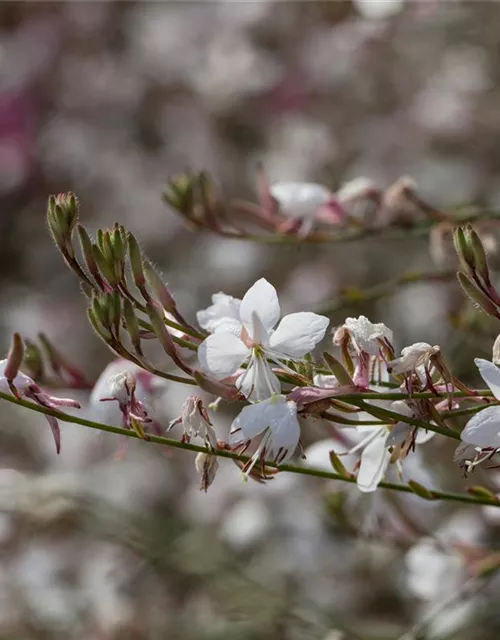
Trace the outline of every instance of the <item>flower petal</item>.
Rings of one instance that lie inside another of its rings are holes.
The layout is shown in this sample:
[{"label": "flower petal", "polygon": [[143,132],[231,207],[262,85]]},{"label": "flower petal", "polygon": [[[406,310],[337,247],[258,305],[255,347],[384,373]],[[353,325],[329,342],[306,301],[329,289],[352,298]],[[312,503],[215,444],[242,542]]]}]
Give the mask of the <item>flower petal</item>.
[{"label": "flower petal", "polygon": [[[30,377],[19,371],[13,381],[12,381],[14,386],[20,393],[35,383]],[[7,393],[11,393],[9,384],[7,380],[4,375],[5,369],[7,365],[7,359],[5,359],[0,361],[0,391]]]},{"label": "flower petal", "polygon": [[468,444],[480,447],[500,447],[500,406],[490,406],[474,415],[467,423],[461,434],[462,441]]},{"label": "flower petal", "polygon": [[267,458],[272,459],[279,457],[280,462],[288,459],[294,452],[298,444],[300,436],[300,428],[297,416],[297,408],[295,403],[286,400],[285,396],[275,396],[267,400],[245,407],[236,418],[231,429],[229,443],[233,444],[236,439],[240,441],[250,440],[269,428],[270,434],[266,450]]},{"label": "flower petal", "polygon": [[281,354],[291,357],[301,357],[313,350],[316,345],[322,340],[329,324],[329,319],[323,316],[310,312],[299,312],[290,314],[284,317],[279,324],[276,330],[270,337],[270,345],[272,349]]},{"label": "flower petal", "polygon": [[491,362],[477,357],[474,361],[483,379],[490,389],[497,400],[500,400],[500,368],[495,365]]},{"label": "flower petal", "polygon": [[240,317],[241,321],[249,335],[253,338],[253,321],[252,316],[255,312],[268,332],[275,326],[280,316],[280,308],[276,290],[266,279],[261,278],[247,291],[241,303],[240,310]]},{"label": "flower petal", "polygon": [[244,345],[242,341],[231,333],[222,332],[218,332],[209,336],[199,345],[198,352],[198,357],[202,371],[207,374],[211,375],[218,380],[222,380],[235,373],[240,366],[250,354],[250,349]]},{"label": "flower petal", "polygon": [[277,377],[272,371],[267,361],[263,357],[253,355],[248,367],[237,380],[235,385],[247,399],[254,402],[258,402],[268,399],[274,394],[279,394],[281,390],[280,382]]},{"label": "flower petal", "polygon": [[357,481],[358,488],[363,492],[374,492],[382,479],[389,463],[391,455],[387,447],[387,438],[389,434],[388,430],[383,430],[378,437],[374,439],[366,447],[362,453],[360,467],[358,472]]},{"label": "flower petal", "polygon": [[202,310],[198,311],[196,315],[199,326],[211,333],[223,329],[235,334],[239,334],[238,327],[241,331],[241,324],[239,312],[241,301],[220,291],[212,296],[212,305]]}]

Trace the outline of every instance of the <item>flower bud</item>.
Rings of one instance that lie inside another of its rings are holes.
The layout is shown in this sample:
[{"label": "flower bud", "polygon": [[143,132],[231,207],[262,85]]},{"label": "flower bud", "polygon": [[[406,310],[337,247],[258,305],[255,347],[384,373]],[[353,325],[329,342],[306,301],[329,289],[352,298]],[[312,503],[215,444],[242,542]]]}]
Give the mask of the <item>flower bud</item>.
[{"label": "flower bud", "polygon": [[144,260],[143,267],[147,282],[154,294],[165,310],[171,312],[171,313],[176,311],[176,304],[166,285],[149,261]]},{"label": "flower bud", "polygon": [[323,352],[323,357],[328,367],[332,373],[336,378],[341,385],[354,385],[351,377],[344,367],[334,356],[327,352]]},{"label": "flower bud", "polygon": [[211,449],[215,449],[217,445],[217,440],[215,431],[210,420],[207,412],[200,397],[196,396],[189,396],[184,403],[181,412],[180,416],[169,424],[169,430],[177,424],[182,424],[184,431],[182,441],[189,443],[192,437],[199,437],[203,438],[205,445]]},{"label": "flower bud", "polygon": [[454,227],[453,234],[453,240],[457,254],[464,268],[467,273],[473,273],[474,271],[475,261],[474,254],[468,240],[468,238],[465,233],[464,227]]},{"label": "flower bud", "polygon": [[483,279],[486,284],[490,284],[490,277],[486,254],[482,241],[477,233],[472,227],[468,226],[466,229],[466,234],[468,237],[468,243],[472,251],[474,259],[475,268],[480,277]]},{"label": "flower bud", "polygon": [[98,285],[102,288],[102,279],[95,258],[92,242],[88,233],[83,225],[79,224],[77,227],[77,231],[82,252],[84,260],[88,270]]},{"label": "flower bud", "polygon": [[128,244],[130,264],[135,284],[139,288],[143,288],[146,282],[143,267],[142,255],[137,241],[135,237],[132,233],[128,233]]},{"label": "flower bud", "polygon": [[25,347],[22,367],[26,374],[35,380],[39,380],[43,378],[44,374],[44,364],[41,350],[35,343],[29,340],[25,340]]},{"label": "flower bud", "polygon": [[192,214],[194,205],[194,187],[196,176],[185,173],[180,175],[173,179],[169,180],[168,185],[168,189],[163,194],[163,199],[173,208],[187,217],[190,218]]},{"label": "flower bud", "polygon": [[5,366],[3,374],[12,390],[13,390],[13,381],[17,376],[23,360],[24,352],[24,344],[22,338],[17,332],[12,335],[11,345]]},{"label": "flower bud", "polygon": [[200,485],[200,490],[206,492],[214,480],[219,468],[219,464],[216,455],[199,452],[195,459],[195,468],[201,478]]},{"label": "flower bud", "polygon": [[500,318],[500,315],[496,306],[493,302],[476,284],[469,276],[462,272],[458,272],[457,277],[460,285],[468,297],[478,304],[481,309],[493,317]]},{"label": "flower bud", "polygon": [[123,311],[126,329],[133,345],[137,353],[142,356],[143,354],[141,344],[139,323],[135,313],[134,307],[128,298],[123,298]]},{"label": "flower bud", "polygon": [[[98,244],[93,244],[92,247],[94,259],[104,277],[111,286],[117,286],[119,279],[116,274],[114,268],[114,263],[110,246],[103,237],[103,247],[107,247],[103,250],[107,253],[105,254]],[[111,256],[109,260],[105,255]]]}]

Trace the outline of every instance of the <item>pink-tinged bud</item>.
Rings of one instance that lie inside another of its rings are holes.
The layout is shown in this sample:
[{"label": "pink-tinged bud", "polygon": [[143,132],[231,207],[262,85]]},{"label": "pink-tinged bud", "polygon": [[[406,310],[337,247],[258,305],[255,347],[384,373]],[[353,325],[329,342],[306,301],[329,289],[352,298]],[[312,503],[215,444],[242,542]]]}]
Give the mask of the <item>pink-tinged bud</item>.
[{"label": "pink-tinged bud", "polygon": [[344,386],[339,386],[335,388],[331,387],[327,388],[309,387],[298,387],[294,389],[287,395],[287,399],[296,403],[299,410],[303,409],[309,405],[326,399],[334,398],[341,395],[358,393],[360,391],[359,387],[352,385],[346,385]]},{"label": "pink-tinged bud", "polygon": [[6,364],[3,373],[12,391],[16,396],[14,384],[12,383],[18,374],[24,357],[24,344],[22,338],[17,332],[12,335],[11,345]]},{"label": "pink-tinged bud", "polygon": [[56,243],[60,247],[67,247],[71,237],[71,233],[78,219],[78,204],[74,193],[61,194],[49,196],[47,210],[47,223]]},{"label": "pink-tinged bud", "polygon": [[244,396],[236,388],[226,385],[221,382],[205,377],[203,373],[197,370],[193,371],[193,377],[200,388],[206,392],[230,401],[240,400],[244,400]]},{"label": "pink-tinged bud", "polygon": [[459,271],[457,275],[459,283],[466,294],[474,302],[484,311],[493,317],[500,318],[500,314],[496,305],[477,285],[469,276],[464,273]]},{"label": "pink-tinged bud", "polygon": [[417,200],[416,193],[416,184],[411,178],[404,176],[395,181],[382,195],[380,211],[380,220],[384,225],[399,224],[411,224],[418,215],[422,213],[422,208]]},{"label": "pink-tinged bud", "polygon": [[213,482],[219,468],[219,464],[216,455],[199,452],[195,459],[195,467],[197,472],[200,476],[200,490],[207,492],[208,488]]}]

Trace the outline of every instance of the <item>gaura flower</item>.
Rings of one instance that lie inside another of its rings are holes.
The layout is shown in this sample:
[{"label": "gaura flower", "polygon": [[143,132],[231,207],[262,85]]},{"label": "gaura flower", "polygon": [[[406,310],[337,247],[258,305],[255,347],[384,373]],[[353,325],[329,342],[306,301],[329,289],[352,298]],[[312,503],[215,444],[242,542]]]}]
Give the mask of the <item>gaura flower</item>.
[{"label": "gaura flower", "polygon": [[297,406],[294,401],[290,401],[283,395],[274,395],[261,402],[246,406],[235,419],[232,424],[227,443],[242,454],[259,435],[260,441],[255,452],[243,470],[246,477],[251,472],[255,464],[259,461],[263,464],[265,460],[272,461],[278,464],[288,460],[293,454],[298,445],[300,437],[300,428],[297,416]]},{"label": "gaura flower", "polygon": [[359,352],[364,352],[370,355],[374,356],[379,354],[381,346],[385,341],[391,344],[393,337],[393,332],[382,323],[372,323],[369,319],[364,316],[360,316],[357,318],[348,317],[345,321],[344,326],[350,336],[355,349]]},{"label": "gaura flower", "polygon": [[423,342],[419,342],[402,349],[401,353],[401,357],[392,360],[387,363],[387,367],[389,372],[397,375],[398,374],[413,372],[420,366],[428,366],[430,357],[440,351],[439,346],[432,346]]},{"label": "gaura flower", "polygon": [[[61,407],[65,407],[80,408],[80,404],[72,399],[66,399],[54,397],[47,394],[29,377],[20,371],[16,375],[13,380],[8,380],[5,373],[8,360],[5,359],[0,362],[0,390],[4,393],[12,393],[14,389],[19,394],[36,403],[43,407],[51,409],[57,409]],[[48,422],[52,432],[56,448],[56,451],[59,455],[61,444],[61,439],[59,423],[55,417],[45,414],[45,417]]]},{"label": "gaura flower", "polygon": [[[99,377],[90,395],[90,405],[93,409],[96,417],[111,424],[120,422],[126,429],[150,427],[157,434],[161,434],[161,427],[153,417],[153,397],[156,391],[156,385],[163,385],[163,381],[136,365],[122,359],[118,359],[107,366]],[[116,402],[117,406],[105,410],[102,403],[107,403]]]},{"label": "gaura flower", "polygon": [[239,334],[241,330],[240,310],[241,300],[221,292],[212,295],[212,305],[202,310],[198,311],[196,315],[199,326],[210,333],[213,333],[219,330],[225,330]]},{"label": "gaura flower", "polygon": [[319,184],[287,181],[273,183],[269,188],[269,193],[278,205],[279,212],[293,221],[290,225],[285,225],[284,230],[301,231],[301,235],[307,235],[311,230],[315,219],[330,224],[338,224],[346,218],[346,213],[335,195],[327,188]]},{"label": "gaura flower", "polygon": [[314,349],[317,343],[323,338],[329,322],[328,318],[309,312],[292,313],[283,318],[275,330],[273,329],[280,317],[280,306],[275,288],[266,280],[261,278],[248,290],[240,304],[239,317],[241,328],[238,335],[228,328],[220,328],[201,343],[198,350],[198,355],[202,371],[218,380],[223,380],[233,375],[244,363],[248,366],[237,378],[235,385],[248,400],[260,401],[280,392],[280,382],[271,369],[268,359],[280,367],[287,368],[283,361],[302,357]]},{"label": "gaura flower", "polygon": [[217,447],[217,440],[215,431],[210,420],[207,412],[200,397],[196,396],[189,396],[184,403],[179,417],[171,421],[167,430],[169,430],[178,424],[182,424],[184,431],[182,438],[182,442],[190,442],[191,438],[199,436],[205,441],[205,445],[213,449]]},{"label": "gaura flower", "polygon": [[[500,405],[495,405],[487,407],[473,416],[467,423],[461,434],[461,438],[463,442],[481,449],[488,449],[494,452],[500,449]],[[483,379],[490,389],[497,400],[500,400],[500,368],[487,360],[476,358],[475,363]]]},{"label": "gaura flower", "polygon": [[[357,427],[358,432],[366,436],[348,452],[350,455],[357,451],[362,450],[357,478],[357,485],[361,492],[373,492],[384,477],[389,464],[395,456],[397,461],[401,453],[401,447],[405,444],[422,444],[434,436],[434,432],[429,431],[417,430],[412,426],[402,421],[394,425],[366,426]],[[389,409],[407,417],[415,417],[415,413],[405,401],[400,400],[389,403]],[[379,401],[379,405],[387,405],[386,401]]]}]

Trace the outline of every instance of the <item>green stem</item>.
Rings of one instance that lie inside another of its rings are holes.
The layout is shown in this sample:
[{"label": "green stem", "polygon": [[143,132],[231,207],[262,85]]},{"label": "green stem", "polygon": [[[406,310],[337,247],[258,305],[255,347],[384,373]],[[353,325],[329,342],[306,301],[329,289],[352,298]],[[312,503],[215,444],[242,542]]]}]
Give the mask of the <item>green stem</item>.
[{"label": "green stem", "polygon": [[[49,415],[67,423],[71,423],[106,432],[137,439],[142,439],[134,431],[100,423],[64,413],[58,410],[46,408],[26,400],[16,398],[0,391],[0,398],[12,403],[42,414]],[[170,438],[148,434],[147,441],[153,443],[190,451],[215,455],[219,457],[246,462],[249,458],[230,451],[219,449],[213,451],[203,446],[178,441]],[[352,475],[346,476],[336,473],[308,467],[289,464],[282,464],[278,465],[272,462],[266,462],[267,466],[275,468],[281,471],[314,477],[340,481],[355,484],[357,479]],[[428,494],[430,499],[451,501],[464,503],[488,505],[500,507],[500,502],[495,498],[490,498],[486,496],[475,496],[464,493],[456,493],[434,490],[429,490]],[[383,481],[379,484],[380,488],[404,493],[415,494],[412,488],[406,484]],[[398,416],[392,412],[386,412],[393,415]]]}]

